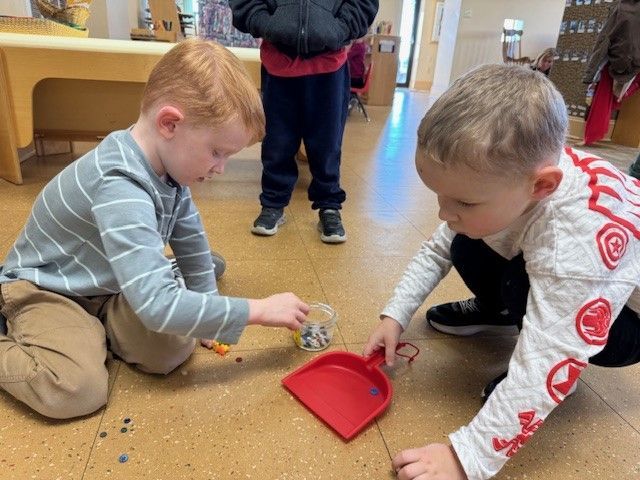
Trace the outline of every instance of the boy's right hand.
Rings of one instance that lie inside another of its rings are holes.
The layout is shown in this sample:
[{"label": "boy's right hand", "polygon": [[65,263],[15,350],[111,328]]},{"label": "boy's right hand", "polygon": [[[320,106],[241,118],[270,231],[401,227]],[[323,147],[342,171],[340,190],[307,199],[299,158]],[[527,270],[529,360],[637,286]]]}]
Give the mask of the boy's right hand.
[{"label": "boy's right hand", "polygon": [[363,350],[363,355],[368,356],[380,348],[385,348],[385,361],[388,366],[393,366],[395,359],[395,352],[401,334],[403,330],[401,325],[395,319],[384,316],[380,323],[371,334]]},{"label": "boy's right hand", "polygon": [[286,327],[292,330],[298,330],[304,321],[309,311],[309,306],[291,292],[276,294],[263,299],[249,299],[249,319],[248,324],[277,327]]}]

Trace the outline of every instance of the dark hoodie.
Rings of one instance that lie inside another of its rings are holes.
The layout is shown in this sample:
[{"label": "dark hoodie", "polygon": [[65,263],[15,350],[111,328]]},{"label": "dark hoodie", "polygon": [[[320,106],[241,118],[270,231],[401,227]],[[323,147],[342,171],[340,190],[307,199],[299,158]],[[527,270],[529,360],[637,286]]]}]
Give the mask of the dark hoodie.
[{"label": "dark hoodie", "polygon": [[366,34],[378,11],[378,0],[230,0],[229,4],[233,13],[233,25],[239,30],[250,34],[256,38],[262,38],[274,44],[279,50],[293,58],[297,56],[308,58],[325,52],[338,50],[354,39],[360,38]]},{"label": "dark hoodie", "polygon": [[583,78],[583,83],[589,83],[599,80],[598,73],[604,64],[609,63],[609,72],[614,80],[623,83],[629,81],[640,72],[640,0],[621,0],[611,13],[597,39]]}]

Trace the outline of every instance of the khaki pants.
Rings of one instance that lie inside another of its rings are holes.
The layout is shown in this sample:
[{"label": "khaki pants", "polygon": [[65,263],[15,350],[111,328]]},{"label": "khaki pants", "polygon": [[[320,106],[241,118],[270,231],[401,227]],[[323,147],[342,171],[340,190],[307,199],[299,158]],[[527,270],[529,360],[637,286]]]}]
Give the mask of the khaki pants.
[{"label": "khaki pants", "polygon": [[121,294],[116,295],[73,299],[41,289],[27,281],[18,281],[0,285],[0,312],[7,320],[7,335],[0,335],[0,388],[45,416],[56,418],[70,418],[92,413],[107,403],[108,372],[105,365],[108,339],[110,351],[125,361],[148,373],[167,374],[184,362],[195,349],[195,339],[158,333],[146,329]]}]

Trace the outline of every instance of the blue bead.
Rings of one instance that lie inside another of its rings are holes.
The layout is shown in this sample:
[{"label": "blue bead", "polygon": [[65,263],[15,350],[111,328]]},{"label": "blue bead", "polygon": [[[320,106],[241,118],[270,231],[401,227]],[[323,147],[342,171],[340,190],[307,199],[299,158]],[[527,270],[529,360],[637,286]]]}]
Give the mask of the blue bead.
[{"label": "blue bead", "polygon": [[379,390],[375,387],[370,389],[370,394],[373,395],[377,395],[379,394]]},{"label": "blue bead", "polygon": [[120,463],[124,463],[128,461],[129,458],[127,454],[122,454],[121,456],[120,454],[119,461]]}]

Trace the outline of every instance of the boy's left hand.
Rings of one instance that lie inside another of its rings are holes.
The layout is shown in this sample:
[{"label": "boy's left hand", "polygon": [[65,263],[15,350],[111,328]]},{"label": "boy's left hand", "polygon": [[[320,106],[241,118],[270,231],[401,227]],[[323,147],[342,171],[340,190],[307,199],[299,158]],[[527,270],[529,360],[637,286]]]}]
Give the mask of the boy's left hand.
[{"label": "boy's left hand", "polygon": [[467,480],[467,477],[458,459],[453,447],[443,444],[437,444],[433,443],[424,447],[404,450],[395,456],[392,462],[393,468],[396,472],[398,480]]},{"label": "boy's left hand", "polygon": [[212,348],[213,350],[213,345],[215,340],[211,339],[200,339],[200,342],[202,346],[207,348],[211,350]]}]

